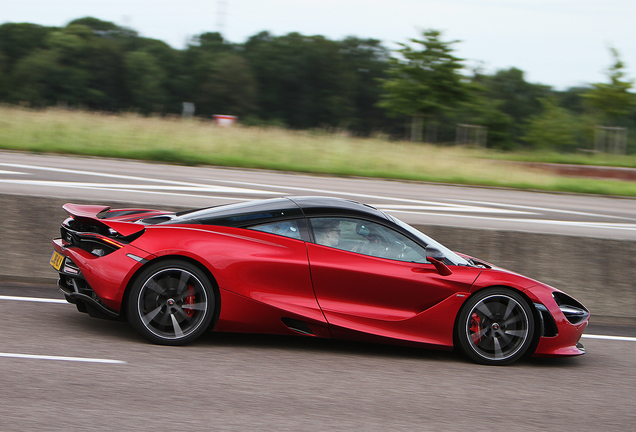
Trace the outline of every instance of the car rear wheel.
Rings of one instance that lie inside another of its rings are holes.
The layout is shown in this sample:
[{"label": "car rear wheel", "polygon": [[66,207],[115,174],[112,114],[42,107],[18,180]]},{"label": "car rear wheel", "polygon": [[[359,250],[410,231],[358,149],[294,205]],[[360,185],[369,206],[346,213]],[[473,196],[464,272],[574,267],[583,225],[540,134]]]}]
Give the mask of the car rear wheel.
[{"label": "car rear wheel", "polygon": [[212,320],[215,304],[215,295],[211,283],[202,271],[192,264],[177,260],[170,260],[151,265],[140,274],[133,285],[128,300],[127,314],[130,324],[144,337],[152,342],[167,345],[181,345],[192,341],[201,335],[209,326]]},{"label": "car rear wheel", "polygon": [[509,289],[501,288],[485,289],[473,295],[468,301],[462,310],[457,324],[457,337],[464,353],[473,360],[481,364],[496,365],[502,365],[509,364],[517,360],[525,354],[532,343],[534,332],[534,318],[530,307],[525,299],[519,294]]}]

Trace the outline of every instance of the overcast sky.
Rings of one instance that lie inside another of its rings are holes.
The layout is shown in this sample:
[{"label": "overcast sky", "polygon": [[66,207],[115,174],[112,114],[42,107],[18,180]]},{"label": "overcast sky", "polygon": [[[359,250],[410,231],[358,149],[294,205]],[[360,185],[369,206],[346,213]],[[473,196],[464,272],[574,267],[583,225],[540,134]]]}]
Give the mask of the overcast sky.
[{"label": "overcast sky", "polygon": [[626,66],[629,79],[636,77],[636,0],[86,0],[4,0],[0,11],[0,22],[28,22],[50,26],[63,26],[73,19],[90,16],[134,29],[144,36],[162,40],[176,48],[183,49],[189,37],[208,31],[221,31],[225,38],[239,43],[265,29],[278,36],[294,31],[307,35],[319,34],[337,40],[350,35],[383,40],[388,47],[394,48],[393,42],[404,42],[419,35],[422,29],[441,29],[444,40],[461,40],[455,45],[456,55],[465,59],[468,66],[480,65],[489,73],[514,66],[526,72],[526,81],[551,85],[557,89],[606,81],[605,70],[613,63],[608,46],[617,48]]}]

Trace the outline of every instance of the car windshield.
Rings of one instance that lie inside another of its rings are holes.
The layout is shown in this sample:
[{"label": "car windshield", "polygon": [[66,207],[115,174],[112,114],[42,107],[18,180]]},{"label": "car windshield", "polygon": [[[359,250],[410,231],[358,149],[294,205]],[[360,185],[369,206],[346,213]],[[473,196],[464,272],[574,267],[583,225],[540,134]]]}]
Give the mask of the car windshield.
[{"label": "car windshield", "polygon": [[441,251],[447,259],[456,265],[469,266],[474,265],[469,261],[456,254],[456,253],[411,226],[400,220],[390,215],[387,215],[391,220],[417,238],[427,246],[431,246]]}]

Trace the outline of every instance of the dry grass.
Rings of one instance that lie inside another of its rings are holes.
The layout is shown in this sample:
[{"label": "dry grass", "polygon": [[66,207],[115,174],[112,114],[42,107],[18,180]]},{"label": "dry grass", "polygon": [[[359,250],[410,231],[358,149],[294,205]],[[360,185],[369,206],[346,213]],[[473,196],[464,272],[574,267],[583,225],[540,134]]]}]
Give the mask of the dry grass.
[{"label": "dry grass", "polygon": [[147,117],[131,114],[117,115],[55,109],[37,111],[5,106],[0,108],[0,148],[27,151],[99,156],[160,161],[180,164],[233,166],[354,176],[368,176],[449,183],[470,184],[534,189],[636,196],[636,184],[629,182],[565,178],[530,169],[501,159],[528,159],[528,156],[511,154],[506,155],[482,149],[427,145],[392,141],[382,138],[356,138],[343,134],[320,131],[291,131],[279,128],[247,127],[238,126],[227,128],[216,126],[213,122],[194,119]]}]

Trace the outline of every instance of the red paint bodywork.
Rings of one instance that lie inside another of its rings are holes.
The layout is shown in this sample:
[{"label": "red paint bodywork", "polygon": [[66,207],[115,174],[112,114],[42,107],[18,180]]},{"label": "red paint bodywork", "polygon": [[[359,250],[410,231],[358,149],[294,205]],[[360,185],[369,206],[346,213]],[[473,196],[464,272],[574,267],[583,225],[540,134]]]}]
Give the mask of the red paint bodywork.
[{"label": "red paint bodywork", "polygon": [[[54,249],[77,264],[86,280],[97,296],[112,310],[120,312],[126,292],[137,273],[146,265],[160,259],[177,257],[195,263],[205,270],[218,287],[220,310],[214,331],[280,334],[298,334],[283,323],[282,318],[300,320],[311,329],[312,336],[385,341],[448,349],[452,348],[456,317],[471,294],[488,287],[505,286],[520,292],[532,302],[545,304],[557,323],[558,335],[554,337],[540,337],[534,356],[566,356],[584,354],[576,345],[587,324],[587,320],[576,326],[569,323],[552,296],[553,288],[529,278],[498,268],[451,266],[452,274],[442,277],[433,264],[421,264],[384,259],[331,248],[304,241],[243,228],[201,225],[148,225],[126,222],[126,216],[98,221],[106,226],[129,234],[144,231],[141,236],[112,253],[100,258],[77,247],[71,247],[62,239],[53,240]],[[75,217],[95,220],[95,214],[104,211],[105,207],[68,205],[64,208]],[[160,211],[144,210],[146,215],[162,215]],[[129,253],[142,260],[132,259]]]}]

